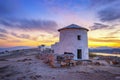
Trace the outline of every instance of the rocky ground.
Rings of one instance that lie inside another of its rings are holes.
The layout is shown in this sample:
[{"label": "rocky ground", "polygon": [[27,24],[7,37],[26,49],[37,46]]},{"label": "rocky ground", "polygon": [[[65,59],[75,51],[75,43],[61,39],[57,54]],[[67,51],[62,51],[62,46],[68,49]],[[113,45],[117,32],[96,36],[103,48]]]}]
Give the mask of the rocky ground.
[{"label": "rocky ground", "polygon": [[79,65],[71,67],[59,68],[52,68],[46,64],[44,64],[42,60],[36,58],[35,55],[27,55],[29,56],[24,56],[12,58],[0,59],[0,80],[120,80],[120,67],[113,66],[109,65]]}]

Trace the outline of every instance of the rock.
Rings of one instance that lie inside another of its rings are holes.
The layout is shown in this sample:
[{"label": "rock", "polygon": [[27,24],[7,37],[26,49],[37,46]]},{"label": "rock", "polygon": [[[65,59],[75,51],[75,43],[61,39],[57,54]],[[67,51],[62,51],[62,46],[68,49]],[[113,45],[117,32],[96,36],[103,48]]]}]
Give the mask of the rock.
[{"label": "rock", "polygon": [[76,66],[77,62],[78,61],[72,60],[71,59],[70,64],[72,64],[72,66]]},{"label": "rock", "polygon": [[82,61],[82,65],[88,65],[88,62],[86,61]]},{"label": "rock", "polygon": [[33,80],[37,80],[37,77],[35,76],[31,76],[29,77]]},{"label": "rock", "polygon": [[113,66],[114,65],[118,64],[120,63],[116,61],[112,61]]},{"label": "rock", "polygon": [[116,80],[120,80],[120,76],[116,76],[115,78]]},{"label": "rock", "polygon": [[95,62],[94,64],[99,66],[101,64],[99,62]]},{"label": "rock", "polygon": [[113,65],[112,61],[111,60],[109,64],[112,65]]},{"label": "rock", "polygon": [[110,64],[104,60],[100,60],[99,63],[100,61],[100,65],[108,66]]},{"label": "rock", "polygon": [[92,59],[99,60],[99,57],[95,57]]},{"label": "rock", "polygon": [[42,76],[40,75],[36,75],[37,78],[42,78]]},{"label": "rock", "polygon": [[78,61],[77,60],[76,65],[81,65],[82,63],[82,61]]},{"label": "rock", "polygon": [[101,65],[108,66],[109,64],[107,61],[103,60],[94,60],[93,59],[92,64],[97,65]]},{"label": "rock", "polygon": [[52,79],[55,79],[55,77],[52,77]]},{"label": "rock", "polygon": [[66,67],[68,65],[64,62],[62,62],[60,63],[61,67]]},{"label": "rock", "polygon": [[92,61],[90,60],[84,60],[80,61],[83,63],[80,64],[84,65],[88,65],[92,64]]},{"label": "rock", "polygon": [[61,65],[57,63],[56,64],[55,62],[54,67],[59,68],[61,67]]}]

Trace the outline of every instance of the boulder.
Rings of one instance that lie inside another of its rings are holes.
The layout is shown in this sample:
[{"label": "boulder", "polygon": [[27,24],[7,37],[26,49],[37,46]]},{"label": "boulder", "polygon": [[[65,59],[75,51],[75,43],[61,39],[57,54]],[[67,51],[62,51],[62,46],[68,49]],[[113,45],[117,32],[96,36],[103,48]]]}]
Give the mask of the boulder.
[{"label": "boulder", "polygon": [[60,63],[61,67],[66,67],[68,65],[64,62],[62,62]]},{"label": "boulder", "polygon": [[101,65],[108,66],[109,64],[107,61],[103,60],[94,60],[91,62],[95,65]]}]

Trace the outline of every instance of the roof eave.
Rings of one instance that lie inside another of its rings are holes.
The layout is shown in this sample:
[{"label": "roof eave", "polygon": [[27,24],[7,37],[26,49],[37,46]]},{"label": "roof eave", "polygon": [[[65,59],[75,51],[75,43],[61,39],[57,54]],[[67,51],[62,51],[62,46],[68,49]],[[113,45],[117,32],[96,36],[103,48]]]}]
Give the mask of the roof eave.
[{"label": "roof eave", "polygon": [[60,32],[61,30],[70,29],[80,29],[78,30],[82,29],[88,31],[90,31],[86,28],[62,28],[57,30]]}]

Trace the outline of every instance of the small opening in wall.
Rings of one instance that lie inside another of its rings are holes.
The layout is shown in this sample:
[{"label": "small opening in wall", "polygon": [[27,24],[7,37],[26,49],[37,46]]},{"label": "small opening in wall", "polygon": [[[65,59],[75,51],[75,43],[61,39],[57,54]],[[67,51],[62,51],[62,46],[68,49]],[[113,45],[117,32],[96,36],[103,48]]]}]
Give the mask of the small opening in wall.
[{"label": "small opening in wall", "polygon": [[80,59],[82,58],[82,51],[83,50],[79,49],[77,51],[77,58]]},{"label": "small opening in wall", "polygon": [[81,36],[79,34],[77,37],[78,40],[81,40]]},{"label": "small opening in wall", "polygon": [[52,53],[54,53],[54,50],[52,50]]}]

